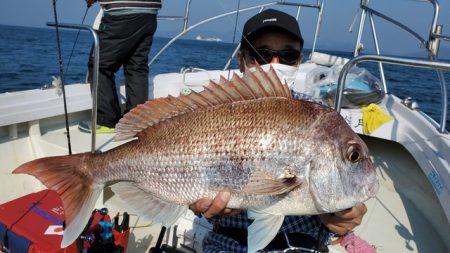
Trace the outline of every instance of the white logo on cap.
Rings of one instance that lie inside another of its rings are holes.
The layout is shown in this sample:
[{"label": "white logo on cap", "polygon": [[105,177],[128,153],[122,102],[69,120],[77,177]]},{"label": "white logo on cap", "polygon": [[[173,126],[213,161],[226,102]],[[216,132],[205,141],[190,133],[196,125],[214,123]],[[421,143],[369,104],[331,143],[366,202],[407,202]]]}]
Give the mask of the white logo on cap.
[{"label": "white logo on cap", "polygon": [[276,22],[277,20],[277,18],[269,18],[271,19],[266,19],[262,21],[262,23],[269,22]]}]

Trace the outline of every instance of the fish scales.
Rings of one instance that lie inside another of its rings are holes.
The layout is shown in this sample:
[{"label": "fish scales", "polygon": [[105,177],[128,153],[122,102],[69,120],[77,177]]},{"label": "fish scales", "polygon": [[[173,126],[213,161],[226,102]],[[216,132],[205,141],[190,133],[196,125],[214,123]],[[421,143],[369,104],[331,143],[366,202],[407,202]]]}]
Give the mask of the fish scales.
[{"label": "fish scales", "polygon": [[[101,168],[94,177],[109,181],[128,179],[139,183],[142,188],[166,200],[180,204],[188,204],[204,196],[213,197],[220,190],[229,189],[236,193],[235,197],[240,198],[248,194],[240,192],[244,187],[253,171],[264,169],[267,174],[275,178],[279,176],[279,170],[293,164],[298,168],[297,174],[301,174],[301,168],[312,158],[305,155],[305,149],[311,149],[313,133],[308,129],[319,116],[310,113],[309,107],[317,107],[316,103],[275,98],[269,98],[240,102],[185,114],[146,129],[136,141],[126,144],[107,154],[108,158],[101,158],[101,161],[108,160],[108,166],[97,165],[92,167]],[[260,204],[262,198],[248,198],[239,207],[248,207]],[[263,166],[263,162],[274,167]]]}]

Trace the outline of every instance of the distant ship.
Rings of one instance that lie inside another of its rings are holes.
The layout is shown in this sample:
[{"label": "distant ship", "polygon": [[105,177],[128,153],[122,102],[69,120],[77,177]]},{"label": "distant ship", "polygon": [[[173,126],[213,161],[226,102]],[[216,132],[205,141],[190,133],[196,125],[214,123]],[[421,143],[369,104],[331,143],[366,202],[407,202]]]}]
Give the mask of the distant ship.
[{"label": "distant ship", "polygon": [[223,40],[217,37],[215,38],[216,37],[202,38],[199,34],[196,38],[196,40],[209,41],[217,42],[221,42]]}]

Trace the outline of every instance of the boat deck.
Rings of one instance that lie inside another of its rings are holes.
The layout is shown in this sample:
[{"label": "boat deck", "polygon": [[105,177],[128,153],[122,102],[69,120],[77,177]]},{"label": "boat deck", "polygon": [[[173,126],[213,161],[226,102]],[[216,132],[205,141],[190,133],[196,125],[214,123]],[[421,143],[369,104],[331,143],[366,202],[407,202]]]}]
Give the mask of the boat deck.
[{"label": "boat deck", "polygon": [[[397,143],[371,137],[363,136],[371,151],[378,173],[381,187],[377,197],[367,202],[368,210],[363,222],[356,230],[357,234],[372,244],[381,252],[389,252],[389,249],[410,249],[414,252],[431,252],[436,248],[445,248],[445,242],[444,238],[450,231],[444,231],[450,226],[443,226],[447,221],[430,184],[418,165],[404,147]],[[9,166],[8,170],[2,169],[1,178],[9,178],[1,181],[7,184],[4,189],[16,189],[2,195],[0,202],[4,202],[15,198],[44,188],[36,179],[27,175],[12,175],[13,165],[40,157],[52,155],[67,155],[67,146],[66,131],[64,126],[55,127],[51,121],[57,120],[52,118],[29,124],[29,136],[25,136],[19,131],[19,136],[13,140],[14,146],[5,135],[0,140],[0,150],[4,164]],[[137,216],[131,213],[130,225],[132,229],[129,252],[143,252],[155,245],[161,226],[140,220]],[[190,245],[189,247],[198,248],[200,243],[188,239],[200,236],[187,236],[193,234],[192,221],[196,220],[197,226],[202,223],[203,229],[198,230],[203,237],[208,229],[206,223],[189,213],[177,225],[179,229],[166,234],[164,243],[172,242],[174,232],[177,236],[180,244]],[[91,140],[91,135],[79,130],[77,126],[77,120],[89,116],[87,111],[71,117],[70,135],[73,153],[88,152]],[[108,207],[111,213],[127,211],[107,190],[103,198],[97,202],[97,207]],[[112,141],[114,134],[97,134],[97,146],[99,150],[105,151],[123,143]],[[331,246],[331,252],[344,252],[341,246]],[[386,237],[393,238],[387,241]],[[442,226],[442,230],[436,229]],[[187,252],[191,251],[185,248]]]}]

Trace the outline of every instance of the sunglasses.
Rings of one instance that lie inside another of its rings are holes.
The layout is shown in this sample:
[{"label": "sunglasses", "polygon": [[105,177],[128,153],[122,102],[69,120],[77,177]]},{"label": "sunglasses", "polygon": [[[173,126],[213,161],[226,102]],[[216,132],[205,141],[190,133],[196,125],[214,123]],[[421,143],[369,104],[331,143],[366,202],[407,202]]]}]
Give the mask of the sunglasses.
[{"label": "sunglasses", "polygon": [[281,64],[292,65],[294,65],[298,63],[301,53],[300,51],[294,49],[278,50],[274,50],[266,48],[260,48],[252,50],[247,50],[248,56],[250,56],[252,60],[256,61],[257,63],[261,65],[269,63],[272,61],[273,57],[277,56],[278,57]]}]

